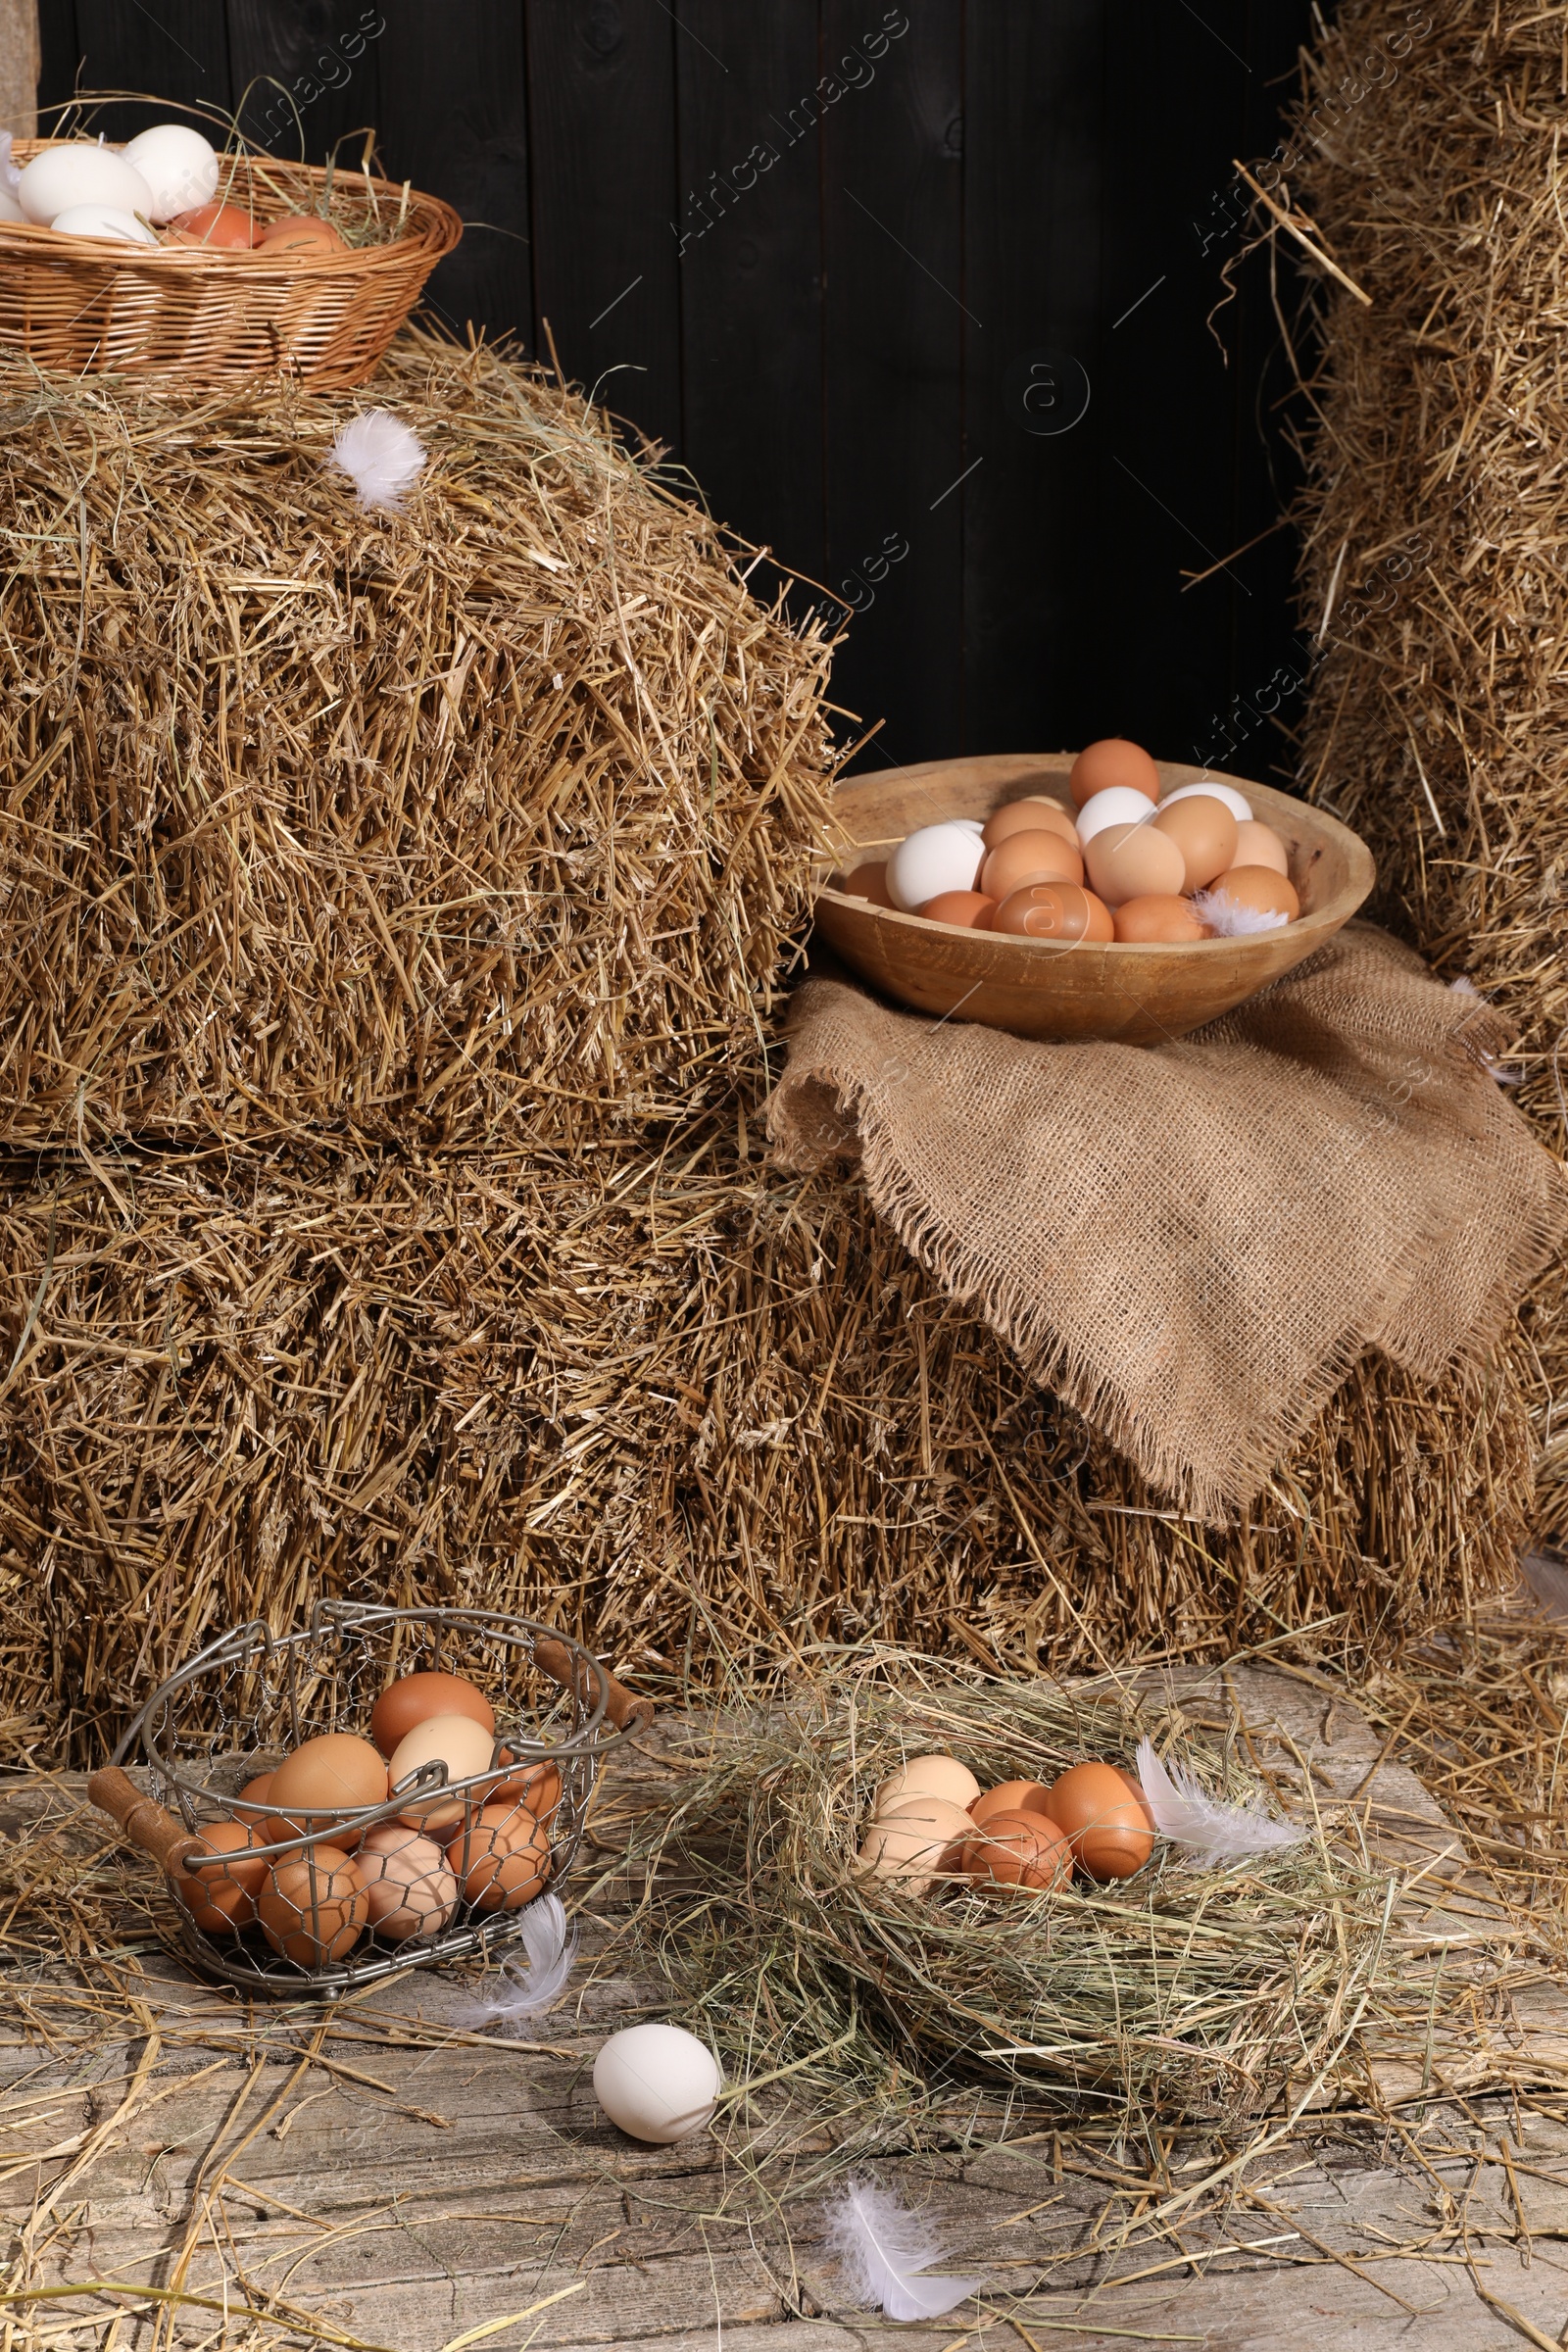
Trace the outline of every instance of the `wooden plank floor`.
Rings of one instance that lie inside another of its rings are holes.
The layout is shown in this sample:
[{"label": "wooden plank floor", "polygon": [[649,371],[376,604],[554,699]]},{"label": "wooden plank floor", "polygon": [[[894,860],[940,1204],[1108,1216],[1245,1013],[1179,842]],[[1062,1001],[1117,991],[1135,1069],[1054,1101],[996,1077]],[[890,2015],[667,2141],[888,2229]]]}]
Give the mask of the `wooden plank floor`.
[{"label": "wooden plank floor", "polygon": [[[0,1958],[0,2192],[11,2231],[9,2340],[115,2345],[337,2343],[431,2352],[478,2341],[503,2352],[601,2344],[728,2352],[846,2352],[892,2324],[854,2308],[822,2243],[822,2199],[838,2161],[821,2132],[760,2164],[710,2136],[668,2150],[642,2150],[606,2124],[591,2095],[591,2057],[605,2033],[658,2005],[658,1987],[619,1973],[612,1938],[599,1932],[563,2004],[518,2043],[472,2032],[462,2020],[473,1984],[420,1971],[325,2014],[303,2004],[258,2009],[196,1983],[162,1952],[133,1910],[142,1873],[64,1779],[0,1784],[0,1886],[12,1891],[48,1869],[60,1883],[60,1949],[8,1935]],[[864,2168],[929,2216],[953,2269],[984,2278],[982,2293],[937,2325],[896,2329],[921,2352],[996,2343],[1034,2352],[1123,2343],[1451,2352],[1558,2341],[1568,2320],[1568,2003],[1501,1944],[1453,1831],[1405,1768],[1385,1763],[1366,1720],[1309,1681],[1253,1671],[1172,1686],[1192,1719],[1223,1725],[1237,1706],[1259,1763],[1301,1798],[1363,1806],[1389,1857],[1428,1874],[1402,1915],[1413,1965],[1437,1940],[1454,1954],[1454,2009],[1469,1958],[1483,1955],[1494,1996],[1485,2025],[1445,2024],[1428,2088],[1386,2067],[1392,2117],[1313,2112],[1215,2195],[1152,2229],[1147,2218],[1225,2159],[1228,2147],[1195,2134],[1136,2145],[1021,2120],[1004,2147],[967,2142],[957,2118],[938,2145],[883,2153]],[[126,1887],[126,1941],[112,1962],[74,1968],[67,1947],[86,1890]],[[621,1810],[670,1776],[655,1747],[623,1752],[613,1793]],[[195,2300],[164,2305],[124,2293],[50,2302],[37,2290],[94,2280],[173,2290]]]}]

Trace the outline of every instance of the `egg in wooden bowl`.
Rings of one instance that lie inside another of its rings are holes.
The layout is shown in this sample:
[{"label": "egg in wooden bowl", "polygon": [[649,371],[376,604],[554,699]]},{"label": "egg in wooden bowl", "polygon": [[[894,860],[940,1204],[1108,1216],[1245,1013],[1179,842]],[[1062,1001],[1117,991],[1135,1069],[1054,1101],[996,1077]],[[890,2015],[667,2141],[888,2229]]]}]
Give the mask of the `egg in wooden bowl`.
[{"label": "egg in wooden bowl", "polygon": [[1185,1035],[1221,1015],[1303,960],[1347,924],[1372,891],[1376,867],[1364,842],[1331,814],[1267,786],[1177,763],[1157,762],[1161,811],[1174,796],[1214,784],[1259,841],[1265,828],[1283,847],[1297,916],[1239,936],[1107,939],[1093,931],[1072,939],[938,921],[856,895],[847,885],[856,869],[882,863],[918,829],[966,819],[986,826],[999,808],[1035,798],[1073,812],[1073,754],[986,757],[931,762],[843,781],[834,797],[833,815],[842,846],[835,864],[822,867],[815,905],[815,934],[858,976],[896,1004],[1042,1040],[1098,1039],[1147,1045]]}]

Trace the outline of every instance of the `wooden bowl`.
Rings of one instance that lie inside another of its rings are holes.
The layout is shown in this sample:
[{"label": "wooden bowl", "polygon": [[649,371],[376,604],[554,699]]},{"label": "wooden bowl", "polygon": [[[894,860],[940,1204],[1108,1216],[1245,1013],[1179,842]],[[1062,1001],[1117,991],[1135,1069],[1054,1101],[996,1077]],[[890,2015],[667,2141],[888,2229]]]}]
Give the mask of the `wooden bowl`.
[{"label": "wooden bowl", "polygon": [[1373,858],[1357,836],[1328,813],[1261,784],[1174,763],[1158,762],[1164,788],[1212,779],[1232,783],[1284,841],[1302,911],[1298,919],[1277,931],[1181,946],[1030,940],[979,932],[877,907],[832,883],[921,826],[957,816],[987,818],[1000,805],[1043,791],[1072,805],[1066,783],[1073,754],[989,757],[930,762],[845,781],[834,796],[833,816],[845,844],[835,869],[824,868],[815,905],[815,931],[857,974],[886,996],[917,1010],[962,1018],[1037,1040],[1089,1038],[1146,1044],[1184,1035],[1214,1019],[1298,964],[1339,931],[1368,897],[1376,877]]}]

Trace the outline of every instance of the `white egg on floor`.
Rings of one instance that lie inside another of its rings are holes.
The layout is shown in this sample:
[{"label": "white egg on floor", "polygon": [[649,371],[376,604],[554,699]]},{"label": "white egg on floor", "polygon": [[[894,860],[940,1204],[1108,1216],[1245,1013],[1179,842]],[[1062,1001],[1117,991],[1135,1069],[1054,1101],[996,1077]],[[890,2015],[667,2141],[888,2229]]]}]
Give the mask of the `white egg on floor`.
[{"label": "white egg on floor", "polygon": [[164,224],[182,213],[198,209],[211,201],[217,190],[220,173],[219,157],[207,139],[197,130],[180,123],[162,123],[141,132],[124,147],[123,158],[146,181],[152,198],[148,219]]},{"label": "white egg on floor", "polygon": [[82,203],[69,208],[54,218],[49,226],[61,233],[84,237],[110,239],[158,249],[158,237],[133,214],[103,203]]},{"label": "white egg on floor", "polygon": [[671,2144],[703,2129],[710,2118],[722,2086],[722,2073],[710,2048],[695,2036],[674,2026],[651,2023],[617,2032],[604,2043],[594,2063],[593,2082],[596,2098],[609,2119],[630,2136],[654,2144]]}]

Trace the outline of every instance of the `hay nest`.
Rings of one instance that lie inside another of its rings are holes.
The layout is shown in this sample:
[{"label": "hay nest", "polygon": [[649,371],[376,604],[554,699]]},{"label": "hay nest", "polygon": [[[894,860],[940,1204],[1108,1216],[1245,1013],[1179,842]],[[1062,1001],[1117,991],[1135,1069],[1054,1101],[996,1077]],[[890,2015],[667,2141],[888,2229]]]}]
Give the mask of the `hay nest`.
[{"label": "hay nest", "polygon": [[[1568,864],[1568,721],[1558,647],[1568,624],[1559,453],[1568,429],[1568,394],[1561,368],[1564,229],[1560,202],[1561,20],[1552,12],[1510,12],[1472,0],[1407,17],[1373,0],[1349,0],[1307,61],[1305,93],[1287,142],[1286,197],[1308,212],[1335,258],[1371,302],[1321,278],[1307,485],[1300,504],[1302,618],[1322,649],[1304,714],[1302,786],[1356,827],[1379,858],[1382,913],[1450,977],[1462,976],[1495,1002],[1517,1032],[1521,1102],[1558,1152],[1568,1139],[1560,1051],[1568,1026],[1568,971],[1561,954],[1561,897]],[[1536,1396],[1550,1439],[1553,1400],[1568,1387],[1568,1301],[1560,1272],[1544,1285],[1531,1319],[1542,1358]],[[1562,1446],[1542,1466],[1568,1472]]]},{"label": "hay nest", "polygon": [[709,1120],[665,1137],[473,1159],[135,1156],[13,1173],[0,1206],[0,1630],[12,1751],[94,1760],[150,1686],[216,1632],[256,1615],[291,1627],[318,1592],[514,1605],[609,1647],[636,1672],[729,1665],[759,1676],[817,1643],[864,1637],[1064,1671],[1099,1671],[1130,1653],[1209,1656],[1304,1629],[1320,1650],[1396,1657],[1410,1638],[1511,1580],[1528,1498],[1531,1436],[1517,1360],[1421,1398],[1388,1366],[1364,1365],[1338,1395],[1247,1518],[1220,1534],[1170,1508],[1023,1373],[978,1319],[946,1298],[873,1219],[856,1186],[769,1173],[744,1127]]},{"label": "hay nest", "polygon": [[11,672],[0,724],[0,1142],[25,1150],[123,1138],[186,1147],[360,1136],[450,1148],[525,1122],[563,1134],[693,1099],[732,1055],[753,1055],[790,940],[804,925],[832,753],[822,707],[831,648],[754,598],[741,559],[708,517],[618,448],[603,416],[504,355],[403,336],[358,405],[385,405],[420,436],[430,460],[402,515],[364,511],[327,452],[357,402],[265,383],[185,406],[114,380],[6,382],[0,612]]},{"label": "hay nest", "polygon": [[1383,1993],[1393,1887],[1371,1867],[1354,1829],[1315,1836],[1225,1871],[1185,1862],[1164,1843],[1132,1880],[1034,1895],[940,1879],[929,1896],[866,1877],[856,1863],[875,1789],[908,1755],[936,1750],[959,1757],[987,1787],[1014,1778],[1050,1781],[1087,1757],[1134,1766],[1139,1737],[1169,1742],[1203,1787],[1234,1801],[1267,1800],[1257,1780],[1171,1710],[1107,1685],[1075,1692],[1048,1681],[974,1676],[961,1683],[938,1660],[873,1650],[840,1660],[831,1687],[802,1685],[779,1715],[717,1717],[708,1760],[651,1838],[653,1941],[690,2025],[722,2052],[732,2081],[799,2073],[806,2087],[858,2084],[862,2104],[898,2069],[906,2103],[955,2076],[1015,2084],[1073,2105],[1135,2111],[1140,2119],[1212,2117],[1232,2126],[1323,2079],[1364,2008]]}]

